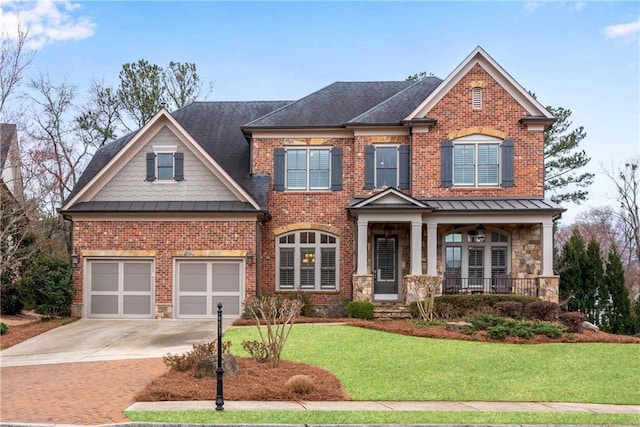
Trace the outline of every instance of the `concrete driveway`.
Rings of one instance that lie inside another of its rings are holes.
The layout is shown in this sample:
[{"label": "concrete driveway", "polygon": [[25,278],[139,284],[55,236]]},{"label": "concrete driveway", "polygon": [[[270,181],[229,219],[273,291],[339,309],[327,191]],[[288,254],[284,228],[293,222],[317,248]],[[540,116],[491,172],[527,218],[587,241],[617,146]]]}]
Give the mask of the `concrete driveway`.
[{"label": "concrete driveway", "polygon": [[[214,341],[217,335],[217,322],[213,320],[104,320],[82,319],[44,333],[0,352],[0,367],[64,363],[132,359],[162,357],[168,353],[181,354],[191,349],[193,344]],[[223,320],[223,331],[231,325],[232,320]]]}]

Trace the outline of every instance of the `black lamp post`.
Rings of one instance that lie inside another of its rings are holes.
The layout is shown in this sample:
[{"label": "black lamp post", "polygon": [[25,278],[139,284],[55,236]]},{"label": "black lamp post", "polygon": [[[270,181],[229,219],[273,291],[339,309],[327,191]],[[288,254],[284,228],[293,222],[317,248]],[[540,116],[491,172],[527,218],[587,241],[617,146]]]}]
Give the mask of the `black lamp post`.
[{"label": "black lamp post", "polygon": [[217,340],[217,366],[216,371],[217,383],[216,406],[216,411],[221,411],[224,409],[223,388],[223,377],[224,371],[222,367],[222,304],[220,301],[217,305],[218,309],[217,316],[218,327]]}]

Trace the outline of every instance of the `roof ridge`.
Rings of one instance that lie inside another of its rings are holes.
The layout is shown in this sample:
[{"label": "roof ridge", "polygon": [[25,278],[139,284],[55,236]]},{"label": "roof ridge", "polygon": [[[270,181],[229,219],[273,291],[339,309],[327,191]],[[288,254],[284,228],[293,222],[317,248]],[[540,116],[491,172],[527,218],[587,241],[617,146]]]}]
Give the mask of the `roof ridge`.
[{"label": "roof ridge", "polygon": [[409,90],[419,84],[427,80],[440,80],[439,85],[443,80],[439,78],[434,76],[429,76],[422,79],[417,80],[405,88],[397,92],[393,95],[380,103],[372,107],[368,110],[353,118],[345,123],[357,123],[356,120],[374,110],[393,100],[396,97]]}]

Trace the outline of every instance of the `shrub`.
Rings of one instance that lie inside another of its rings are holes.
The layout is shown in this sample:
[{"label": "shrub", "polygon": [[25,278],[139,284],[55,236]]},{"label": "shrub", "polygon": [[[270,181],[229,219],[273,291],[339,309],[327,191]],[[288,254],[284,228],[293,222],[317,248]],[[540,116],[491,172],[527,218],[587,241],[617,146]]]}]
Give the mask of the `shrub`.
[{"label": "shrub", "polygon": [[300,310],[299,315],[307,317],[311,317],[315,316],[315,308],[312,302],[312,297],[310,293],[306,292],[302,292],[298,291],[299,292],[287,293],[286,296],[287,299],[292,299],[300,301],[303,304]]},{"label": "shrub", "polygon": [[5,335],[7,332],[9,328],[8,327],[5,323],[1,322],[0,325],[0,335]]},{"label": "shrub", "polygon": [[558,320],[559,307],[556,303],[545,301],[536,301],[525,305],[524,310],[526,317],[530,319],[550,322],[554,322]]},{"label": "shrub", "polygon": [[536,322],[532,328],[533,332],[537,335],[544,335],[548,337],[553,339],[558,338],[564,333],[565,329],[564,327],[559,326],[555,324],[543,322]]},{"label": "shrub", "polygon": [[503,317],[496,316],[492,314],[487,313],[474,317],[466,319],[473,325],[475,329],[480,330],[488,330],[489,328],[501,325],[507,320]]},{"label": "shrub", "polygon": [[262,295],[264,296],[250,298],[244,302],[245,309],[249,312],[252,318],[256,320],[262,350],[266,351],[267,355],[265,360],[270,362],[271,367],[278,367],[280,360],[282,351],[290,333],[294,319],[300,312],[304,302],[297,299],[282,299],[278,297],[269,295]]},{"label": "shrub", "polygon": [[523,316],[524,306],[522,302],[516,301],[502,301],[494,304],[493,309],[496,315],[516,319],[522,318]]},{"label": "shrub", "polygon": [[567,332],[572,333],[579,333],[583,331],[582,324],[586,318],[584,314],[580,312],[564,312],[559,315],[559,319],[562,324],[566,327]]},{"label": "shrub", "polygon": [[325,313],[327,317],[339,318],[347,316],[347,305],[352,301],[348,298],[344,297],[338,297],[333,299],[332,299],[326,307]]},{"label": "shrub", "polygon": [[19,288],[14,282],[5,282],[3,281],[0,287],[0,314],[13,315],[20,314],[24,306]]},{"label": "shrub", "polygon": [[457,317],[455,306],[450,303],[446,302],[438,302],[436,297],[436,301],[434,301],[434,317],[442,319],[453,319]]},{"label": "shrub", "polygon": [[250,341],[243,341],[242,345],[244,350],[248,352],[252,359],[260,363],[266,362],[269,358],[270,353],[265,343],[259,341],[254,340]]},{"label": "shrub", "polygon": [[315,391],[315,386],[313,380],[310,376],[306,375],[299,374],[291,377],[287,380],[285,384],[285,388],[292,392],[300,394],[307,394]]},{"label": "shrub", "polygon": [[33,298],[34,310],[38,313],[48,317],[69,316],[71,312],[71,306],[73,299],[74,292],[71,269],[69,263],[45,253],[40,253],[30,264],[21,280],[21,285],[27,294]]},{"label": "shrub", "polygon": [[353,301],[348,304],[346,309],[348,317],[353,318],[358,318],[370,320],[373,319],[374,307],[372,303],[368,301]]},{"label": "shrub", "polygon": [[[164,364],[172,370],[182,372],[196,368],[198,362],[205,357],[217,355],[217,341],[213,341],[206,343],[192,345],[192,350],[181,355],[176,355],[168,354],[162,357]],[[225,354],[229,354],[231,345],[231,341],[223,341],[222,346],[222,352]]]},{"label": "shrub", "polygon": [[448,304],[446,311],[449,318],[460,318],[475,315],[482,313],[493,312],[494,305],[501,302],[510,301],[515,301],[524,304],[537,301],[537,297],[532,296],[510,295],[502,294],[472,294],[468,295],[443,295],[435,298],[434,305],[434,313],[439,313],[443,304]]}]

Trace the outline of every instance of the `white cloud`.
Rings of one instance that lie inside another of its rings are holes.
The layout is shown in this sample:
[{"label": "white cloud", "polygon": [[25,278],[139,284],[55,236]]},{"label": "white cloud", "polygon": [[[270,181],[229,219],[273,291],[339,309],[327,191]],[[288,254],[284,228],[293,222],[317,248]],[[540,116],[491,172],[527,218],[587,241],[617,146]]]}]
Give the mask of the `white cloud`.
[{"label": "white cloud", "polygon": [[640,18],[633,22],[622,24],[616,24],[605,27],[604,32],[606,37],[610,39],[626,38],[634,36],[640,34]]},{"label": "white cloud", "polygon": [[569,10],[572,12],[579,12],[583,10],[586,6],[586,3],[584,2],[573,2],[569,4]]},{"label": "white cloud", "polygon": [[29,47],[36,49],[40,48],[46,44],[58,41],[79,40],[94,36],[95,24],[86,16],[76,16],[82,7],[78,4],[74,4],[69,0],[56,1],[52,0],[41,0],[26,2],[0,0],[0,29],[10,37],[16,37],[19,25],[28,31],[30,39]]},{"label": "white cloud", "polygon": [[530,13],[532,13],[538,9],[542,6],[543,6],[544,2],[525,2],[524,5],[525,12]]}]

